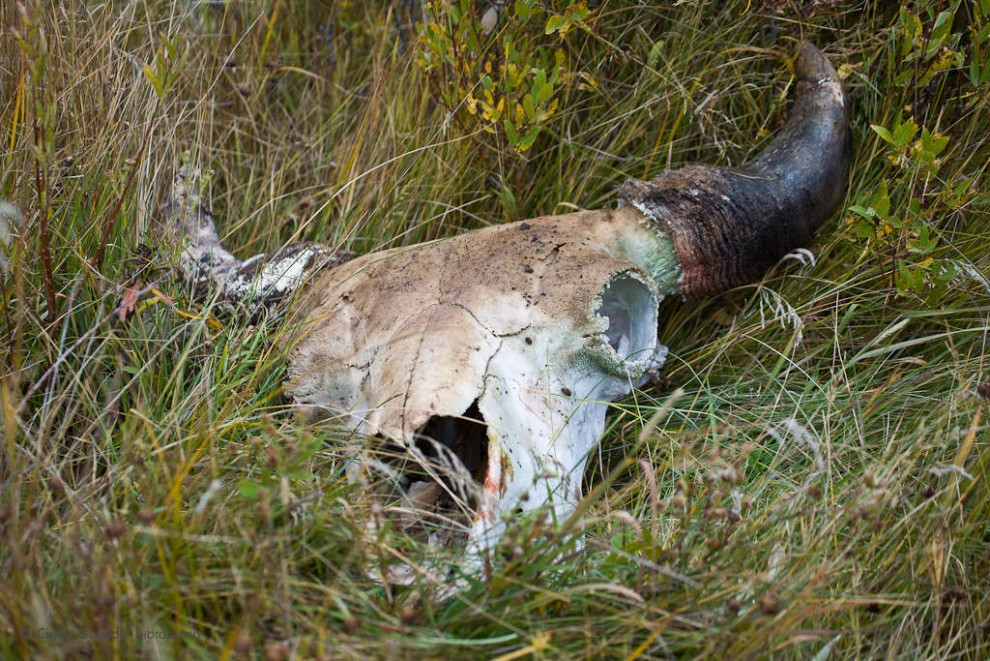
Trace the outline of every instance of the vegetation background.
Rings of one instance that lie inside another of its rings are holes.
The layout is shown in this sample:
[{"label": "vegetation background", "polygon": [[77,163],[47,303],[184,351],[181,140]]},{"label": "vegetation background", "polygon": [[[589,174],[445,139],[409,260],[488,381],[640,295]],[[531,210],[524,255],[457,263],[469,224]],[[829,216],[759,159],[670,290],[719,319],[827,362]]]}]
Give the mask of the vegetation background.
[{"label": "vegetation background", "polygon": [[[1,243],[0,655],[9,658],[246,658],[445,657],[988,658],[990,652],[990,440],[987,435],[990,221],[990,1],[894,2],[828,0],[648,3],[625,0],[391,2],[258,0],[101,2],[24,0],[0,8],[0,233]],[[814,265],[783,264],[764,281],[699,306],[664,305],[659,333],[672,352],[663,379],[615,405],[606,437],[590,468],[580,516],[560,528],[521,523],[490,570],[450,598],[424,578],[407,587],[382,586],[369,577],[384,564],[425,552],[420,543],[388,527],[372,535],[365,524],[377,514],[346,483],[342,455],[359,440],[332,422],[299,425],[279,387],[284,365],[273,344],[277,323],[226,316],[196,301],[171,269],[176,250],[149,232],[176,170],[183,162],[207,175],[204,191],[229,245],[242,257],[304,237],[363,252],[541,214],[612,205],[617,184],[689,162],[739,164],[785,121],[795,39],[808,39],[824,49],[845,78],[852,105],[855,156],[846,207],[817,235]]]}]

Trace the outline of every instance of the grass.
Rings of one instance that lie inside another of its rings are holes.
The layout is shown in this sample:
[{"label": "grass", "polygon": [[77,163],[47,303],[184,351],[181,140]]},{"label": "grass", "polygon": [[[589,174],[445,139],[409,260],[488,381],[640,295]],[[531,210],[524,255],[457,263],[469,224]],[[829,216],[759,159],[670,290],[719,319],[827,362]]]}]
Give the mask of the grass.
[{"label": "grass", "polygon": [[[985,658],[990,652],[990,440],[987,435],[990,238],[988,228],[988,82],[966,76],[989,58],[976,39],[954,45],[966,59],[926,79],[936,52],[915,57],[938,26],[936,10],[909,6],[923,30],[913,46],[905,17],[890,3],[656,3],[601,2],[587,32],[577,30],[564,45],[572,66],[594,77],[562,86],[559,108],[530,152],[519,155],[469,122],[447,121],[416,64],[406,3],[173,2],[55,3],[29,0],[0,8],[0,196],[21,209],[3,273],[0,488],[0,652],[4,657],[445,657]],[[374,513],[346,483],[343,456],[362,440],[332,422],[300,424],[282,392],[277,322],[225,316],[197,299],[170,271],[175,248],[154,241],[151,229],[175,169],[185,161],[211,174],[206,193],[230,248],[243,257],[302,237],[362,252],[540,214],[612,205],[617,184],[688,162],[739,163],[762,145],[786,113],[788,73],[778,57],[800,36],[820,44],[843,69],[852,100],[855,156],[846,211],[818,233],[815,266],[782,265],[763,282],[700,305],[664,304],[659,336],[672,352],[662,379],[614,406],[606,436],[589,470],[581,517],[558,529],[524,522],[510,533],[506,556],[460,594],[442,600],[430,584],[384,587],[369,577],[382,562],[424,551],[396,531],[367,532]],[[897,149],[869,127],[894,127],[906,117],[950,138],[934,172],[916,151]],[[903,226],[859,216],[882,184]],[[973,35],[986,24],[980,16],[951,22],[951,32]],[[961,16],[981,3],[945,3]],[[900,268],[928,279],[913,287]],[[919,246],[922,225],[936,242]]]}]

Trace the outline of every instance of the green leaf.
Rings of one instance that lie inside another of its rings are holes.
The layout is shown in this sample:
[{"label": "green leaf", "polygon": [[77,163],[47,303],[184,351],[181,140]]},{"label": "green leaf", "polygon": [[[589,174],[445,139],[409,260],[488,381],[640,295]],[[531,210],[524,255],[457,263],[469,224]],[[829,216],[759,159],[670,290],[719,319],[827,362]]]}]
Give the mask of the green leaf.
[{"label": "green leaf", "polygon": [[918,126],[909,118],[901,124],[896,126],[892,136],[894,145],[899,148],[904,148],[913,139],[917,132]]},{"label": "green leaf", "polygon": [[903,71],[895,77],[894,82],[894,87],[899,87],[907,85],[911,82],[914,76],[914,70],[909,68]]},{"label": "green leaf", "polygon": [[872,220],[872,219],[876,218],[876,214],[875,210],[871,207],[866,207],[859,205],[851,205],[848,210],[866,219]]},{"label": "green leaf", "polygon": [[881,219],[888,220],[888,215],[890,211],[890,202],[887,184],[886,180],[881,180],[878,190],[874,193],[870,201],[870,205],[875,212]]},{"label": "green leaf", "polygon": [[979,64],[975,58],[970,62],[969,69],[969,76],[971,84],[975,87],[977,87],[982,83]]},{"label": "green leaf", "polygon": [[533,126],[522,139],[517,146],[521,151],[526,151],[533,145],[541,130],[541,126]]},{"label": "green leaf", "polygon": [[525,96],[522,100],[522,105],[527,118],[532,119],[536,119],[536,109],[534,100],[532,94]]},{"label": "green leaf", "polygon": [[937,245],[937,237],[933,236],[928,225],[922,222],[918,227],[918,231],[917,242],[921,252],[924,254],[930,253]]},{"label": "green leaf", "polygon": [[177,48],[176,41],[171,39],[164,35],[161,35],[161,39],[165,46],[166,51],[170,59],[174,62],[177,58]]},{"label": "green leaf", "polygon": [[954,205],[958,203],[970,188],[975,180],[975,177],[969,177],[964,179],[952,188],[951,196]]},{"label": "green leaf", "polygon": [[548,101],[553,96],[553,86],[548,83],[544,83],[540,85],[534,84],[534,94],[538,103],[542,104]]},{"label": "green leaf", "polygon": [[514,123],[507,118],[503,123],[507,138],[510,144],[514,146],[518,145],[519,139]]},{"label": "green leaf", "polygon": [[881,137],[885,141],[892,144],[894,143],[894,139],[890,131],[883,127],[878,125],[871,125],[871,129]]},{"label": "green leaf", "polygon": [[653,67],[659,59],[664,49],[665,42],[659,41],[654,43],[649,52],[647,59],[647,65]]},{"label": "green leaf", "polygon": [[238,482],[237,488],[240,495],[249,500],[257,500],[264,489],[257,483],[253,481],[245,479]]},{"label": "green leaf", "polygon": [[923,127],[921,140],[923,149],[934,157],[941,153],[948,144],[949,140],[948,136],[937,134],[933,134],[928,131],[927,127]]},{"label": "green leaf", "polygon": [[146,78],[151,84],[157,96],[160,98],[164,96],[164,88],[163,81],[154,68],[147,64],[142,64],[141,67],[142,71]]},{"label": "green leaf", "polygon": [[570,26],[570,20],[568,16],[560,15],[550,16],[546,24],[545,31],[546,36],[559,32],[563,35],[566,33]]},{"label": "green leaf", "polygon": [[534,83],[533,85],[534,89],[545,84],[546,82],[546,72],[542,69],[534,69]]},{"label": "green leaf", "polygon": [[941,153],[949,143],[949,136],[945,135],[936,136],[932,146],[932,154],[937,155]]},{"label": "green leaf", "polygon": [[929,50],[931,51],[933,47],[936,49],[941,47],[942,43],[948,35],[952,25],[954,15],[952,11],[947,10],[940,13],[936,19],[931,35]]},{"label": "green leaf", "polygon": [[875,235],[875,227],[870,223],[861,220],[854,223],[853,230],[855,236],[860,239],[869,239]]},{"label": "green leaf", "polygon": [[527,22],[532,16],[534,12],[529,1],[525,0],[516,0],[515,5],[515,13],[522,23]]},{"label": "green leaf", "polygon": [[470,52],[476,52],[480,49],[480,45],[476,31],[472,29],[465,30],[464,36],[466,40],[468,48]]},{"label": "green leaf", "polygon": [[922,29],[921,21],[917,16],[908,12],[906,8],[902,7],[899,19],[902,32],[905,38],[902,44],[900,56],[907,56],[917,41]]},{"label": "green leaf", "polygon": [[979,46],[985,43],[990,40],[990,21],[976,34],[975,40]]}]

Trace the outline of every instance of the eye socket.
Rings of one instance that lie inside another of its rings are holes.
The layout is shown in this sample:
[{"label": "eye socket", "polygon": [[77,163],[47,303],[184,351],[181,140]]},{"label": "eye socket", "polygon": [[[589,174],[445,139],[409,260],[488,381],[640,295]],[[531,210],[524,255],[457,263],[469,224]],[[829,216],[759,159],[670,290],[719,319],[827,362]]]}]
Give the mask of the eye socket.
[{"label": "eye socket", "polygon": [[608,344],[622,361],[635,361],[651,357],[657,345],[657,322],[658,298],[652,289],[632,272],[626,271],[614,275],[604,288],[600,297],[601,303],[596,314],[608,320],[608,327],[604,334]]}]

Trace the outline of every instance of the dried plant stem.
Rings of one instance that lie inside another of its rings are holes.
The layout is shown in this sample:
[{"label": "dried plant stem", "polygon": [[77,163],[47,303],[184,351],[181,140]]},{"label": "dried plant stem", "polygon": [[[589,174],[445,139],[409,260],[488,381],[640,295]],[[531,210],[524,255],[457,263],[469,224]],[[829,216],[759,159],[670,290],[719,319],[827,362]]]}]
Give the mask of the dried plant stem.
[{"label": "dried plant stem", "polygon": [[[47,190],[47,176],[39,155],[35,160],[35,182],[39,205],[39,248],[43,283],[50,322],[54,322],[57,317],[57,301],[50,247],[49,208]],[[35,144],[39,154],[44,152],[42,131],[38,118],[34,120],[34,132]]]}]

